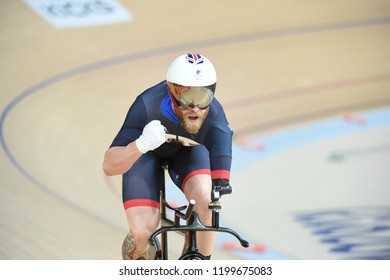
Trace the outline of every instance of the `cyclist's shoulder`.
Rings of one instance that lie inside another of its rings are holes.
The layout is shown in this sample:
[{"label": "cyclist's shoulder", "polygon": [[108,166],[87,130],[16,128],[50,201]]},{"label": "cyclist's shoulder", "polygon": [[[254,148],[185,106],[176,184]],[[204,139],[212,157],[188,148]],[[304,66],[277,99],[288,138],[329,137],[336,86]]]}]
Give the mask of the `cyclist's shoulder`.
[{"label": "cyclist's shoulder", "polygon": [[140,94],[136,98],[132,104],[129,111],[134,113],[127,116],[130,117],[137,117],[133,114],[143,116],[146,122],[149,118],[160,119],[160,106],[165,97],[169,94],[166,89],[166,83],[163,81],[145,90]]},{"label": "cyclist's shoulder", "polygon": [[[221,133],[219,132],[229,133],[229,134],[233,132],[233,130],[229,124],[228,120],[222,107],[219,103],[217,103],[212,106],[210,106],[210,111],[206,119],[203,124],[203,129],[208,132],[207,133],[207,134],[212,133]],[[214,99],[213,102],[215,101]]]},{"label": "cyclist's shoulder", "polygon": [[159,97],[163,98],[164,96],[168,94],[167,88],[166,81],[162,81],[150,87],[143,91],[139,96],[139,98],[143,98],[143,99],[147,98],[147,99],[151,98],[155,99]]},{"label": "cyclist's shoulder", "polygon": [[215,98],[214,98],[211,103],[209,108],[209,112],[206,121],[211,125],[215,125],[219,123],[227,123],[227,119],[224,108],[223,107],[221,103]]}]

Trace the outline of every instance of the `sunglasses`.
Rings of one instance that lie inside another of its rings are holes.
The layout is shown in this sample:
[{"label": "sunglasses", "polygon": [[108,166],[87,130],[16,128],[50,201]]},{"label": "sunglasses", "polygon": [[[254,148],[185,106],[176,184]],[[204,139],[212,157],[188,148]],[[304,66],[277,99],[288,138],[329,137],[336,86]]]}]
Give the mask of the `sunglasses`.
[{"label": "sunglasses", "polygon": [[179,107],[184,110],[192,109],[192,108],[196,107],[202,110],[206,109],[209,107],[214,95],[216,84],[204,87],[196,87],[184,86],[173,83],[167,82],[169,92],[174,102],[175,106]]}]

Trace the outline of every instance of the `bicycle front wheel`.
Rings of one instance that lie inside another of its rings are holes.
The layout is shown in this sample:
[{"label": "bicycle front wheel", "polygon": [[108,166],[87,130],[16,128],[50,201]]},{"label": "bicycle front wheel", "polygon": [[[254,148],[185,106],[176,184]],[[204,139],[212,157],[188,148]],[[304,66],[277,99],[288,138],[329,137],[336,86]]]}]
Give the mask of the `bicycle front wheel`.
[{"label": "bicycle front wheel", "polygon": [[195,252],[189,252],[185,254],[178,259],[180,260],[206,260],[206,259],[202,254]]}]

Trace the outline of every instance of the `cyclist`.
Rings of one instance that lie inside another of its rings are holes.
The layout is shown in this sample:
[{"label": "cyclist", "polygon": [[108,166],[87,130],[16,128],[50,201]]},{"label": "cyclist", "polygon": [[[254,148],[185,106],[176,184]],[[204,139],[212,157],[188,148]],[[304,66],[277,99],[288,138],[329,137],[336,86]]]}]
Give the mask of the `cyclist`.
[{"label": "cyclist", "polygon": [[[220,186],[229,186],[230,172],[232,156],[232,138],[233,132],[228,123],[223,108],[214,96],[216,87],[216,71],[210,60],[200,54],[191,53],[178,56],[168,68],[166,79],[140,94],[130,108],[122,126],[104,156],[103,168],[106,175],[110,176],[122,174],[122,190],[123,202],[129,227],[129,231],[122,245],[122,259],[150,259],[154,257],[149,255],[148,237],[159,227],[160,190],[164,182],[164,171],[161,165],[166,165],[171,179],[182,191],[187,199],[192,199],[196,201],[195,209],[204,225],[212,225],[211,212],[208,208],[212,184]],[[199,252],[210,259],[216,238],[216,232],[203,231],[197,233]]]}]

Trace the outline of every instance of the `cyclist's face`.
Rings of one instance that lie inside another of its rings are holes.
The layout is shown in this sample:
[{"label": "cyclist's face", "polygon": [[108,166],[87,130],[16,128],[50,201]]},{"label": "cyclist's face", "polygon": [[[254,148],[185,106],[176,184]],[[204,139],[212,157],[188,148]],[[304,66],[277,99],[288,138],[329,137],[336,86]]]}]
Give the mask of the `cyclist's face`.
[{"label": "cyclist's face", "polygon": [[209,111],[209,108],[203,109],[203,110],[196,107],[191,108],[187,109],[182,109],[178,107],[173,106],[174,111],[183,126],[190,134],[197,134],[207,116]]}]

